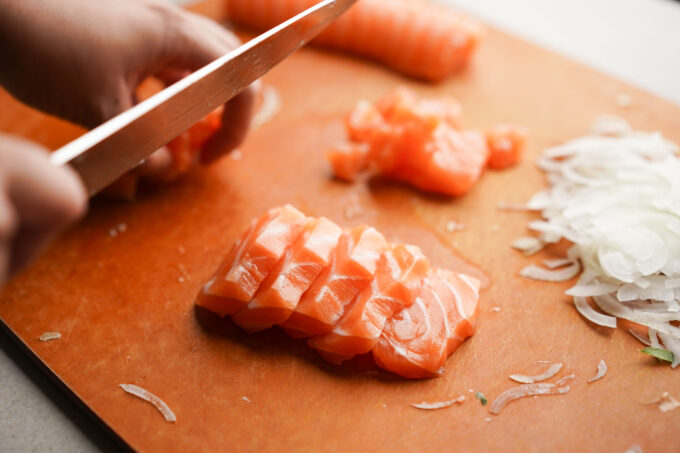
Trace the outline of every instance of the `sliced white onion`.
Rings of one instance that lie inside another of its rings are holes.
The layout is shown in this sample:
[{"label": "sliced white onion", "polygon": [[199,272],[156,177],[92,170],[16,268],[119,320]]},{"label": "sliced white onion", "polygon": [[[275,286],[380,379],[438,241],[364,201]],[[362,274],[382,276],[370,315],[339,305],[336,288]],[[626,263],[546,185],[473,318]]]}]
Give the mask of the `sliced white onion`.
[{"label": "sliced white onion", "polygon": [[537,375],[530,376],[528,375],[515,374],[508,376],[512,380],[521,383],[525,383],[527,384],[539,382],[549,379],[556,375],[563,367],[562,363],[557,363],[550,366],[544,373]]},{"label": "sliced white onion", "polygon": [[595,310],[587,301],[585,297],[574,297],[574,304],[577,310],[583,317],[597,325],[612,328],[616,328],[617,324],[617,320],[616,317],[606,315]]},{"label": "sliced white onion", "polygon": [[520,271],[520,275],[531,279],[552,282],[566,281],[576,276],[580,272],[580,267],[578,263],[574,263],[569,266],[561,269],[553,270],[544,269],[535,265],[530,265],[524,268]]},{"label": "sliced white onion", "polygon": [[543,263],[547,268],[551,269],[555,269],[569,264],[573,264],[574,260],[566,258],[564,259],[563,259],[544,260]]},{"label": "sliced white onion", "polygon": [[43,342],[59,339],[61,338],[61,333],[57,332],[45,332],[40,335],[39,340]]},{"label": "sliced white onion", "polygon": [[581,285],[576,285],[568,289],[565,294],[572,296],[584,297],[588,297],[604,295],[610,294],[618,289],[618,285],[609,284],[603,283],[595,283],[597,284]]},{"label": "sliced white onion", "polygon": [[594,382],[605,376],[606,373],[608,368],[607,367],[606,363],[604,360],[600,360],[600,361],[597,368],[597,373],[591,378],[586,382],[590,383]]},{"label": "sliced white onion", "polygon": [[261,89],[262,99],[261,106],[252,118],[251,121],[251,128],[256,129],[269,122],[281,109],[282,103],[278,91],[272,86],[266,85]]},{"label": "sliced white onion", "polygon": [[463,395],[458,397],[450,400],[445,401],[431,402],[423,402],[419,403],[411,404],[412,407],[423,410],[433,410],[445,408],[449,407],[457,403],[462,404],[467,398]]},{"label": "sliced white onion", "polygon": [[512,243],[512,247],[518,250],[523,252],[527,256],[532,255],[543,249],[545,245],[541,240],[535,237],[531,236],[521,237],[517,239]]},{"label": "sliced white onion", "polygon": [[155,395],[140,387],[133,384],[120,384],[119,386],[126,392],[142,399],[150,403],[157,408],[167,422],[176,422],[176,417],[172,410],[168,406],[165,402]]},{"label": "sliced white onion", "polygon": [[[657,132],[648,133],[635,131],[621,118],[608,117],[599,119],[593,129],[594,133],[545,150],[536,164],[545,171],[549,187],[533,196],[526,205],[527,209],[541,211],[542,219],[529,222],[529,228],[539,233],[543,243],[556,243],[565,239],[573,243],[566,259],[579,263],[582,271],[578,283],[566,292],[574,298],[575,306],[584,317],[599,325],[615,327],[617,317],[649,327],[650,345],[680,352],[680,209],[680,159],[677,146]],[[526,277],[549,281],[564,281],[576,270],[565,261],[551,261],[544,264],[552,269],[568,265],[560,274],[534,266],[523,269],[521,274]],[[585,300],[592,297],[602,314],[595,310]]]},{"label": "sliced white onion", "polygon": [[632,329],[628,329],[629,333],[639,341],[643,344],[647,346],[651,346],[651,344],[648,338],[644,336]]},{"label": "sliced white onion", "polygon": [[669,394],[666,390],[662,395],[655,399],[646,403],[647,404],[657,404],[659,408],[662,412],[668,412],[680,407],[680,402],[676,400],[673,396]]},{"label": "sliced white onion", "polygon": [[492,414],[499,414],[504,407],[510,402],[523,397],[532,396],[563,394],[569,391],[569,386],[558,387],[554,384],[546,383],[536,383],[532,384],[523,384],[510,389],[504,392],[494,400],[489,409]]},{"label": "sliced white onion", "polygon": [[675,369],[680,363],[680,341],[672,336],[664,333],[659,333],[659,337],[663,342],[667,350],[673,353],[674,359],[670,366]]},{"label": "sliced white onion", "polygon": [[575,379],[575,374],[573,373],[563,377],[556,381],[555,380],[555,385],[559,387],[560,386],[564,385],[567,382],[571,380]]}]

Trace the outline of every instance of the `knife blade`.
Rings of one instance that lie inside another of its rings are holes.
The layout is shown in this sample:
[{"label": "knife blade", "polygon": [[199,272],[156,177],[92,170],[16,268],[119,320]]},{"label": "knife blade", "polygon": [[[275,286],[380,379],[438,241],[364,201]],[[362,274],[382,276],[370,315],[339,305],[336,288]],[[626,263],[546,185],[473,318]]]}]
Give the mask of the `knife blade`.
[{"label": "knife blade", "polygon": [[51,162],[55,165],[70,165],[78,172],[91,196],[140,163],[153,152],[173,139],[216,108],[229,100],[262,76],[292,53],[307,43],[354,4],[358,0],[324,0],[265,33],[251,40],[153,96],[97,127],[52,153]]}]

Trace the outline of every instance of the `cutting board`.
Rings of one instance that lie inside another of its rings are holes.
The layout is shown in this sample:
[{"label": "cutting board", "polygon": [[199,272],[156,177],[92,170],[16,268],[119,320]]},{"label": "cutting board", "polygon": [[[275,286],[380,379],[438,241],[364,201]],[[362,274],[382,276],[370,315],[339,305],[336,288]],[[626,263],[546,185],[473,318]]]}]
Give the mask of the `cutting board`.
[{"label": "cutting board", "polygon": [[[564,253],[554,248],[529,259],[510,248],[511,241],[526,234],[530,214],[497,210],[497,202],[523,202],[545,185],[543,176],[533,163],[543,148],[586,133],[591,122],[600,114],[613,112],[643,130],[658,130],[680,143],[680,108],[585,67],[491,28],[471,68],[443,85],[428,85],[409,80],[371,63],[314,49],[304,49],[272,71],[264,80],[281,94],[283,109],[271,122],[251,133],[239,159],[228,157],[208,168],[194,172],[183,181],[129,203],[94,202],[86,219],[63,235],[37,262],[16,277],[0,296],[0,315],[7,326],[69,389],[135,450],[146,451],[623,451],[636,444],[646,451],[680,451],[680,410],[666,413],[643,403],[667,391],[680,398],[680,373],[638,352],[641,345],[624,330],[599,329],[583,320],[563,293],[571,283],[532,282],[517,275],[522,266]],[[289,202],[310,215],[328,217],[344,226],[367,223],[377,227],[391,240],[417,244],[437,266],[481,271],[487,285],[482,294],[478,332],[450,357],[443,377],[413,382],[378,370],[364,357],[339,367],[325,363],[302,341],[292,340],[276,328],[249,336],[231,323],[194,307],[194,297],[249,221],[271,207]],[[506,171],[488,171],[470,194],[457,199],[426,195],[399,184],[372,179],[349,185],[332,180],[323,152],[343,135],[343,117],[358,99],[374,100],[402,83],[425,95],[453,95],[463,103],[465,126],[482,129],[501,121],[526,126],[531,131],[527,153],[521,165]],[[576,378],[568,394],[526,399],[510,404],[496,417],[471,392],[483,392],[490,401],[514,385],[507,377],[513,373],[539,373],[546,368],[537,361],[561,362]],[[0,129],[25,136],[54,148],[74,138],[83,131],[25,108],[1,94]],[[152,406],[121,391],[120,383],[134,383],[160,396],[176,412],[177,422],[168,424]],[[464,394],[466,403],[436,412],[413,409],[411,403],[449,399]],[[610,366],[605,379],[587,384],[601,358]],[[45,330],[62,332],[59,340],[41,343],[38,338]],[[633,104],[624,110],[616,105],[618,94],[631,95]],[[466,226],[462,231],[446,232],[449,220]]]}]

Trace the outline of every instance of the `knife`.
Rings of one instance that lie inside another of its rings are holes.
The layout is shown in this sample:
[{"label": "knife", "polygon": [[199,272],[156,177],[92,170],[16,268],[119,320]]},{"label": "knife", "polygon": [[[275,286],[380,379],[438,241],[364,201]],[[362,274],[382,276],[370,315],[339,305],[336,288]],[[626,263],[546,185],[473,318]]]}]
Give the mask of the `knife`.
[{"label": "knife", "polygon": [[129,170],[139,164],[153,152],[173,139],[216,108],[229,100],[262,76],[296,50],[308,42],[355,3],[358,0],[324,0],[312,7],[205,66],[181,80],[69,143],[51,154],[51,162],[55,165],[70,165],[78,172],[90,195],[94,195]]}]

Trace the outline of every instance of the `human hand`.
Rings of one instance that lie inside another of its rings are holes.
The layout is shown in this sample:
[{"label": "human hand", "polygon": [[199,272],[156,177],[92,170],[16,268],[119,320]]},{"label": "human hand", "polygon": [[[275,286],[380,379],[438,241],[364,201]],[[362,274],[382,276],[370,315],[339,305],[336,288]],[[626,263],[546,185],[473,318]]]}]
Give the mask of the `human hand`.
[{"label": "human hand", "polygon": [[[119,0],[112,2],[85,0],[34,0],[28,1],[0,0],[0,83],[15,97],[41,110],[89,128],[96,126],[136,104],[135,89],[147,77],[154,76],[169,85],[240,45],[238,39],[222,27],[207,18],[185,11],[161,0]],[[201,158],[208,163],[239,145],[247,132],[254,101],[254,89],[247,89],[225,105],[222,130],[205,146]]]},{"label": "human hand", "polygon": [[33,143],[0,134],[0,286],[13,274],[43,250],[59,231],[82,216],[86,209],[87,199],[85,188],[75,172],[68,167],[56,167],[50,163],[47,151]]}]

